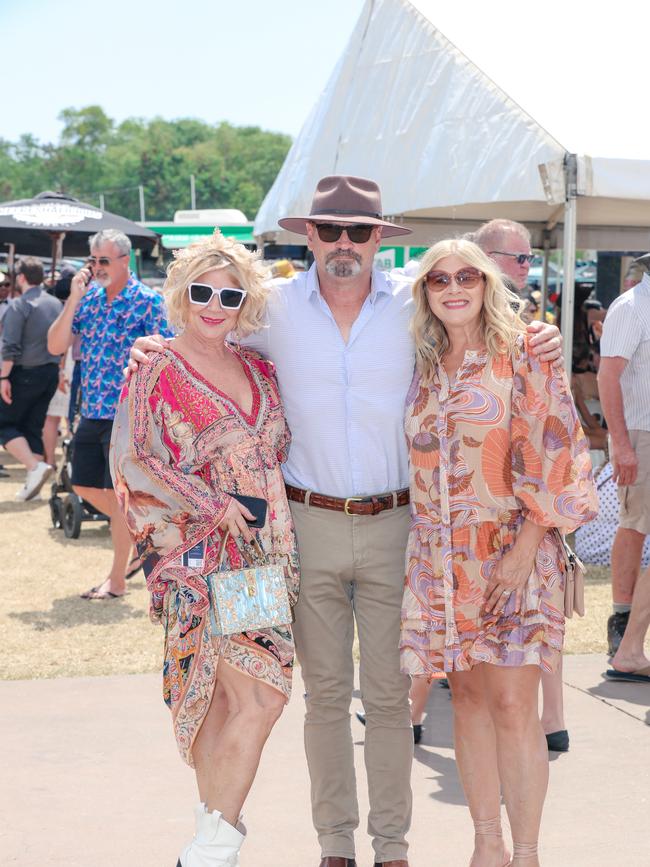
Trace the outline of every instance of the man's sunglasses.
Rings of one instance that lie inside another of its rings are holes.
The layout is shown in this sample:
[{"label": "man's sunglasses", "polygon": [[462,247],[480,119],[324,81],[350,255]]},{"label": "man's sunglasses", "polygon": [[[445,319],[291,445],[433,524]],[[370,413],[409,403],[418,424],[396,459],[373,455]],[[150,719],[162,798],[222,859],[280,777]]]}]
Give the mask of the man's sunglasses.
[{"label": "man's sunglasses", "polygon": [[459,270],[453,274],[445,271],[435,270],[431,271],[426,275],[425,280],[428,289],[439,292],[447,288],[451,283],[453,279],[458,286],[469,289],[475,288],[481,281],[485,279],[485,275],[478,269],[472,267],[468,267]]},{"label": "man's sunglasses", "polygon": [[349,240],[353,243],[358,244],[364,244],[369,240],[375,226],[363,224],[353,224],[348,226],[344,226],[326,223],[316,223],[315,226],[320,240],[328,243],[332,243],[338,241],[344,231],[346,232]]},{"label": "man's sunglasses", "polygon": [[214,295],[218,296],[220,305],[223,309],[234,310],[238,310],[246,297],[247,291],[240,288],[228,287],[217,289],[208,284],[198,283],[191,283],[188,287],[189,298],[191,303],[204,306],[210,303]]},{"label": "man's sunglasses", "polygon": [[[109,266],[115,259],[107,257],[97,257],[91,256],[86,260],[86,264],[94,267],[98,264],[103,267]],[[124,258],[128,256],[128,254],[123,254],[114,258],[119,259]]]},{"label": "man's sunglasses", "polygon": [[531,264],[535,258],[535,254],[521,254],[511,253],[500,251],[491,251],[489,255],[500,255],[510,257],[515,259],[518,265],[522,265],[525,263]]}]

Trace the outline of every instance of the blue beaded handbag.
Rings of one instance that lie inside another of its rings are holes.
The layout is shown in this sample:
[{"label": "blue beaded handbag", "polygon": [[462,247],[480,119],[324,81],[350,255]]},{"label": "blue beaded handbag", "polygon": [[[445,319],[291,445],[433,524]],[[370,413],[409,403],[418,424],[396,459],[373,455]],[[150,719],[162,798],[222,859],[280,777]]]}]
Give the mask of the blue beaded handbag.
[{"label": "blue beaded handbag", "polygon": [[[227,535],[221,551],[219,570],[206,576],[210,601],[210,616],[214,635],[229,635],[280,626],[286,626],[293,621],[283,566],[264,563],[266,558],[256,539],[253,544],[262,565],[252,565],[236,570],[221,570],[227,542]],[[247,559],[243,551],[239,549],[243,558]]]}]

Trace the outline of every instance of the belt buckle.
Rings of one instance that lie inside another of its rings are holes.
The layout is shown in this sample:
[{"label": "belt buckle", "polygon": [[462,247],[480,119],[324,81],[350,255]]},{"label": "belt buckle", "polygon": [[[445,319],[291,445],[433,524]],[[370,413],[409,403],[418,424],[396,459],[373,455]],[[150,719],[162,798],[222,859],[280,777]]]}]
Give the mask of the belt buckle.
[{"label": "belt buckle", "polygon": [[344,508],[344,513],[349,516],[352,516],[352,513],[348,510],[349,506],[349,503],[354,502],[361,502],[366,498],[360,497],[349,497],[345,499]]}]

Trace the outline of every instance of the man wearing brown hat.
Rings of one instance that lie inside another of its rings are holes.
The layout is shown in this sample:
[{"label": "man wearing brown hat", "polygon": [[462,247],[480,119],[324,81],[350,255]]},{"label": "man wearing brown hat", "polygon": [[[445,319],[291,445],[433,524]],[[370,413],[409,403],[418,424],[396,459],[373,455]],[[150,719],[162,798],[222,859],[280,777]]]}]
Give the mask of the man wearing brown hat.
[{"label": "man wearing brown hat", "polygon": [[[406,835],[411,817],[410,775],[413,745],[408,699],[409,679],[400,673],[398,650],[405,550],[409,523],[407,454],[403,428],[404,401],[413,375],[414,347],[410,333],[411,285],[408,279],[392,277],[373,268],[374,256],[384,238],[407,234],[408,230],[383,219],[378,185],[369,179],[331,175],[319,180],[309,216],[282,218],[279,225],[305,236],[315,261],[310,270],[273,286],[268,306],[266,327],[245,342],[274,361],[293,439],[289,457],[283,468],[299,543],[301,562],[301,591],[295,614],[294,635],[306,691],[305,743],[311,781],[312,813],[322,853],[321,867],[355,867],[354,833],[359,821],[349,709],[354,685],[353,647],[355,624],[359,636],[361,693],[366,715],[365,756],[370,806],[367,828],[373,839],[376,866],[408,867]],[[140,340],[131,355],[135,362],[147,358],[138,350],[161,348],[151,341]]]}]

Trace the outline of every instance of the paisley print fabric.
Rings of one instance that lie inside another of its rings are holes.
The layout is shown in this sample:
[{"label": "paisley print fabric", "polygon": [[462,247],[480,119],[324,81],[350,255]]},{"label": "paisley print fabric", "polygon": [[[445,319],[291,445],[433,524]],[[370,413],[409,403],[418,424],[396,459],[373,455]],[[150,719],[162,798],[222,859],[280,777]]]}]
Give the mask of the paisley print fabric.
[{"label": "paisley print fabric", "polygon": [[564,629],[562,559],[550,530],[541,541],[525,591],[521,613],[514,613],[514,594],[500,615],[480,615],[486,585],[498,561],[514,543],[523,520],[569,532],[592,519],[598,509],[587,443],[579,423],[565,374],[535,360],[522,337],[514,355],[490,358],[486,352],[468,352],[452,383],[440,367],[431,386],[425,386],[416,372],[407,400],[405,425],[410,457],[411,525],[407,551],[400,648],[402,671],[411,675],[444,676],[444,672],[466,670],[481,662],[510,666],[532,664],[553,671],[562,648]]},{"label": "paisley print fabric", "polygon": [[[253,351],[232,349],[240,359],[252,389],[253,403],[250,416],[207,381],[171,348],[155,356],[149,365],[143,365],[122,392],[115,419],[111,447],[111,468],[116,492],[141,556],[148,558],[147,581],[151,596],[150,614],[153,622],[162,622],[165,630],[163,677],[164,698],[171,710],[178,747],[184,759],[192,765],[192,745],[209,706],[220,658],[245,674],[265,681],[289,698],[294,652],[290,626],[226,637],[211,635],[207,584],[203,575],[217,570],[224,546],[223,569],[240,568],[244,563],[241,551],[219,526],[233,493],[261,497],[268,501],[267,521],[257,538],[269,561],[284,566],[291,603],[297,600],[299,576],[297,548],[280,466],[286,459],[290,441],[272,364]],[[199,571],[182,565],[181,555],[203,539],[205,543],[205,567]]]},{"label": "paisley print fabric", "polygon": [[172,333],[167,324],[163,296],[158,292],[140,283],[132,273],[125,287],[109,305],[107,301],[105,288],[93,282],[76,310],[72,327],[73,334],[81,334],[81,382],[82,392],[81,415],[91,419],[113,419],[124,378],[123,372],[128,360],[130,350],[137,337],[158,333],[170,337]]}]

